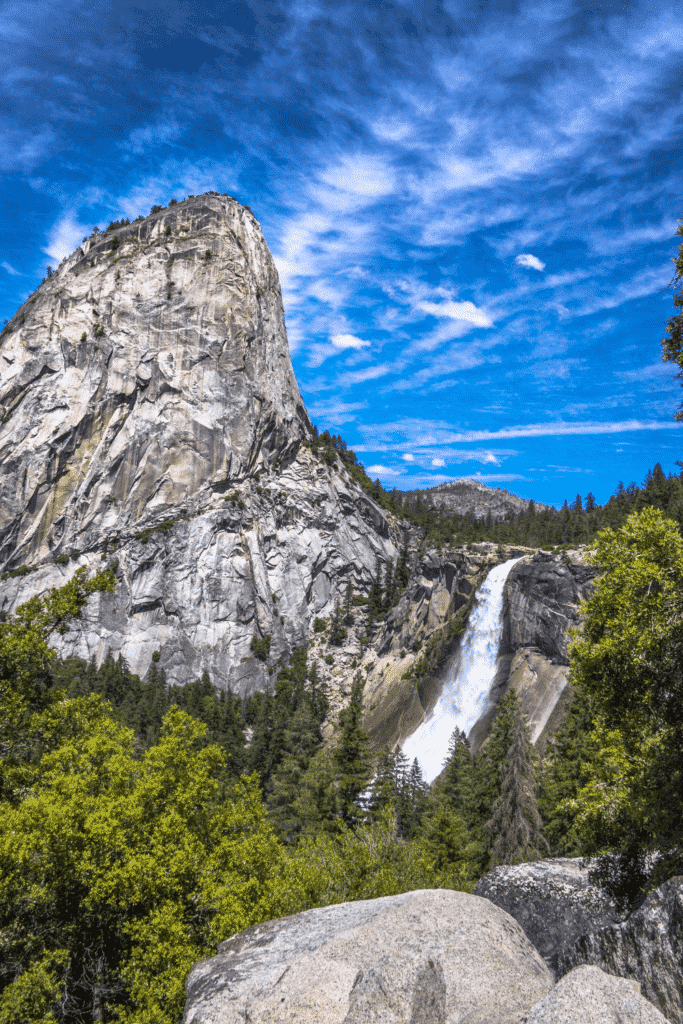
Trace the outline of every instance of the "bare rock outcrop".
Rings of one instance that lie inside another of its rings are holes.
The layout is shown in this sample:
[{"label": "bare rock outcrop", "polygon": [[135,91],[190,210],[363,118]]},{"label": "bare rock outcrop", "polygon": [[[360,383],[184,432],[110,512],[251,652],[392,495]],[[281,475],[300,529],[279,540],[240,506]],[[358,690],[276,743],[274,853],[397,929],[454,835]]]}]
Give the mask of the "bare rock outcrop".
[{"label": "bare rock outcrop", "polygon": [[595,965],[614,975],[635,980],[639,983],[645,996],[674,1024],[683,1024],[683,875],[672,878],[651,892],[640,906],[623,923],[589,931],[561,958],[560,969],[563,973],[581,964]]},{"label": "bare rock outcrop", "polygon": [[619,912],[613,900],[589,879],[590,866],[583,867],[581,858],[556,858],[514,865],[497,866],[477,882],[474,893],[490,900],[517,920],[534,946],[541,954],[552,971],[558,973],[558,964],[581,936],[621,921],[624,915]]},{"label": "bare rock outcrop", "polygon": [[391,1024],[512,1024],[552,988],[552,976],[516,922],[489,901],[451,890],[424,890],[390,897],[326,907],[251,928],[222,943],[217,956],[196,965],[188,977],[184,1024],[306,1024]]}]

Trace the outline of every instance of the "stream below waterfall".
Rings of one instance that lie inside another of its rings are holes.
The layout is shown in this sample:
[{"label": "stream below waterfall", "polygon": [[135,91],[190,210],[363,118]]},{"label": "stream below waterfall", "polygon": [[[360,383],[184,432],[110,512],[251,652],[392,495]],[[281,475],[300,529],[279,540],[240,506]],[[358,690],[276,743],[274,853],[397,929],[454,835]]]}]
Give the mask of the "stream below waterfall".
[{"label": "stream below waterfall", "polygon": [[477,591],[452,676],[446,683],[434,708],[422,723],[402,744],[402,750],[411,763],[416,757],[421,767],[425,781],[431,783],[442,771],[452,733],[456,727],[468,734],[489,705],[491,687],[497,673],[498,655],[503,626],[503,590],[509,572],[520,559],[516,558],[495,567],[490,571]]}]

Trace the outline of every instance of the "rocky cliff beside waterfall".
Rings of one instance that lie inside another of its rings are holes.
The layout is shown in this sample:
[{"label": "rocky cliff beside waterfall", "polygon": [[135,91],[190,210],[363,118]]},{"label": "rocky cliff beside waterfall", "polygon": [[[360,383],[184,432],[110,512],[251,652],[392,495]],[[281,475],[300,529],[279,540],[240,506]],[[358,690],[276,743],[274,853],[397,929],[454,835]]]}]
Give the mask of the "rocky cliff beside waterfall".
[{"label": "rocky cliff beside waterfall", "polygon": [[[100,661],[111,652],[142,677],[154,661],[170,683],[184,683],[208,672],[213,684],[245,694],[267,686],[271,671],[302,644],[311,643],[331,687],[333,708],[342,704],[357,666],[365,669],[367,723],[377,743],[396,742],[412,731],[433,705],[476,589],[491,565],[517,554],[524,556],[508,589],[505,671],[498,681],[500,692],[512,677],[530,694],[529,708],[545,686],[542,718],[565,686],[564,629],[574,620],[585,573],[566,568],[564,558],[484,544],[440,552],[425,549],[420,532],[376,504],[340,459],[319,457],[292,368],[277,273],[258,223],[249,210],[228,196],[210,194],[192,198],[85,240],[27,300],[0,335],[0,570],[0,612],[9,613],[25,598],[66,582],[78,565],[92,569],[116,561],[118,590],[93,598],[76,629],[56,641],[59,653]],[[396,563],[405,540],[412,570],[406,591],[382,628],[369,640],[360,614],[332,658],[326,637],[313,631],[315,619],[329,616],[351,582],[359,595],[367,595],[378,567]],[[427,683],[416,683],[416,671],[429,646],[439,646],[440,662]],[[504,493],[472,485],[477,503],[497,515]]]}]

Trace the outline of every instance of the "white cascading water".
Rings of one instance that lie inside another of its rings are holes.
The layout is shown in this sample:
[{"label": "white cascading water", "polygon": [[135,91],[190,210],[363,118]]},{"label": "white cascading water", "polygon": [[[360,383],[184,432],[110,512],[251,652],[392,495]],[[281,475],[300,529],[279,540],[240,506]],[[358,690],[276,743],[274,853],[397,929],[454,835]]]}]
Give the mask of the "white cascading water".
[{"label": "white cascading water", "polygon": [[454,675],[445,685],[443,691],[430,715],[403,743],[402,750],[410,762],[417,758],[426,781],[431,783],[442,771],[452,733],[456,727],[468,734],[488,706],[490,689],[496,675],[499,649],[503,625],[503,588],[509,572],[520,558],[516,558],[497,566],[491,570],[478,590],[462,641]]}]

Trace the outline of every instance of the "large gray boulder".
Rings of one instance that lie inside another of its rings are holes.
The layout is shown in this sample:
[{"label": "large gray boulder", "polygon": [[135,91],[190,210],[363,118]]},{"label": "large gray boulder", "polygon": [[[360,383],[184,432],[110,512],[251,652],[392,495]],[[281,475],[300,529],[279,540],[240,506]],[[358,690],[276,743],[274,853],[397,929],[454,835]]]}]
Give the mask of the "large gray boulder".
[{"label": "large gray boulder", "polygon": [[638,980],[645,996],[675,1024],[683,1024],[683,875],[672,878],[649,894],[643,904],[622,923],[591,931],[576,942],[572,949],[564,954],[559,964],[562,973],[581,964],[594,964],[611,974]]},{"label": "large gray boulder", "polygon": [[306,912],[249,929],[222,943],[217,956],[196,965],[188,977],[184,1024],[310,1024],[466,1024],[512,1024],[552,988],[552,975],[515,920],[485,899],[451,890],[424,890],[373,900],[347,903]]},{"label": "large gray boulder", "polygon": [[475,894],[488,899],[514,917],[551,969],[557,973],[559,962],[580,936],[623,920],[613,900],[602,890],[589,881],[589,867],[583,867],[580,858],[556,858],[510,866],[498,866],[478,881],[474,890]]},{"label": "large gray boulder", "polygon": [[561,980],[553,990],[522,1016],[519,1024],[666,1024],[666,1018],[649,1002],[642,996],[637,982],[614,977],[595,967],[584,966],[573,970]]}]

